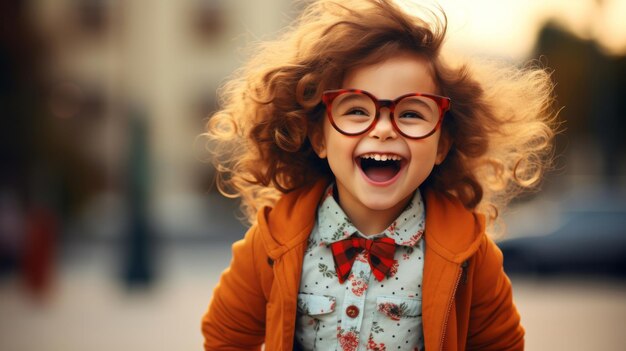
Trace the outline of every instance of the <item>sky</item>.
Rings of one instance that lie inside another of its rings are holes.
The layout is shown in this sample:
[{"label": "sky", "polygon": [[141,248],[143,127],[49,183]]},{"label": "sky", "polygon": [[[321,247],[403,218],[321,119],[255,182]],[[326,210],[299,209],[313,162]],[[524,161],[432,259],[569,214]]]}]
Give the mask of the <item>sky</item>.
[{"label": "sky", "polygon": [[543,24],[550,20],[555,21],[583,39],[595,39],[608,54],[626,54],[626,0],[472,0],[437,0],[448,16],[449,23],[448,44],[452,49],[489,56],[509,58],[513,60],[524,59],[531,54],[535,39]]}]

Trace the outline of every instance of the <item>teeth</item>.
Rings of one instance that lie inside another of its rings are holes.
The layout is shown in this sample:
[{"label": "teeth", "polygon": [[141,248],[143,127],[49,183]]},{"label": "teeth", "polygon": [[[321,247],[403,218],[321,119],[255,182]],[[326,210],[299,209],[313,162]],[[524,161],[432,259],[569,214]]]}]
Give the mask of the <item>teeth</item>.
[{"label": "teeth", "polygon": [[400,156],[391,154],[383,154],[371,153],[369,154],[365,154],[360,156],[361,158],[368,159],[373,159],[377,161],[388,161],[386,160],[400,161],[402,158]]}]

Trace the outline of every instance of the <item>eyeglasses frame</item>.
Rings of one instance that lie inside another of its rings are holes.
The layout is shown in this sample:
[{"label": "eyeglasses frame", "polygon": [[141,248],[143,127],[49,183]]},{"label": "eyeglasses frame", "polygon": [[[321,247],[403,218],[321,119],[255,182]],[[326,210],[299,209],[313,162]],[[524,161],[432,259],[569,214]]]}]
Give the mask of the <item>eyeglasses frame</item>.
[{"label": "eyeglasses frame", "polygon": [[[347,136],[356,136],[361,135],[373,129],[380,119],[380,109],[384,107],[389,108],[389,116],[393,127],[398,133],[404,137],[415,140],[423,139],[432,135],[440,128],[446,113],[450,108],[451,102],[450,98],[433,94],[425,93],[410,93],[402,95],[393,100],[383,99],[379,99],[369,92],[359,89],[337,89],[324,91],[322,95],[322,101],[326,107],[326,113],[332,126],[340,133]],[[397,103],[401,100],[411,96],[422,96],[434,100],[439,108],[439,116],[438,121],[433,130],[423,136],[415,137],[408,135],[401,131],[394,118],[394,111]],[[342,130],[338,127],[332,116],[332,102],[339,96],[347,93],[360,93],[366,95],[374,102],[376,110],[376,115],[370,125],[361,132],[353,133],[349,133]]]}]

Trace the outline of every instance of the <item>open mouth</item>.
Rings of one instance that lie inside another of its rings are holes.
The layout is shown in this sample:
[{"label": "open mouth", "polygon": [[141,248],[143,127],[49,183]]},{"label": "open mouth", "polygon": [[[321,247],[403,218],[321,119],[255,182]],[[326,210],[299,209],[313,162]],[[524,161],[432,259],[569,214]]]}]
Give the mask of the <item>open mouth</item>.
[{"label": "open mouth", "polygon": [[366,177],[373,182],[380,183],[386,182],[392,180],[400,171],[402,164],[402,158],[396,155],[380,154],[366,154],[358,157],[358,163]]}]

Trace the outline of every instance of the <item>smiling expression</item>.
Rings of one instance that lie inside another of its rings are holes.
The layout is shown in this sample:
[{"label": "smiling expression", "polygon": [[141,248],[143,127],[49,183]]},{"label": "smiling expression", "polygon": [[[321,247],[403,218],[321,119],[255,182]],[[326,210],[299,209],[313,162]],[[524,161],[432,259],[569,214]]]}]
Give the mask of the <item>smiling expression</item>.
[{"label": "smiling expression", "polygon": [[[445,157],[447,147],[440,140],[440,129],[427,138],[416,140],[405,138],[396,131],[391,122],[388,108],[383,108],[380,112],[380,119],[373,128],[360,135],[354,136],[343,135],[332,126],[327,117],[324,121],[323,135],[314,142],[317,154],[322,158],[326,158],[335,177],[339,198],[339,204],[358,229],[365,234],[373,234],[383,231],[401,212],[410,200],[414,192],[427,178],[435,165],[441,163]],[[342,89],[360,89],[368,91],[380,99],[392,100],[401,95],[415,92],[437,94],[438,90],[433,78],[429,61],[424,57],[410,53],[401,53],[376,64],[361,66],[347,71],[342,85]]]}]

